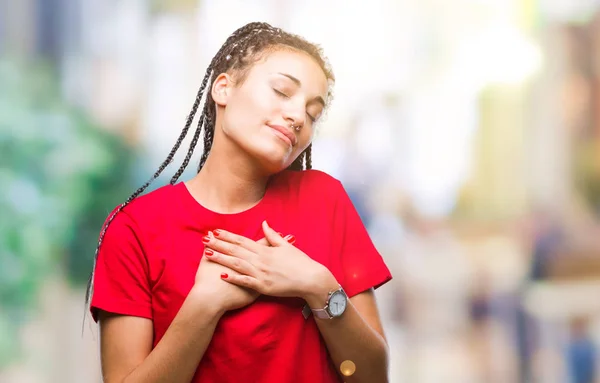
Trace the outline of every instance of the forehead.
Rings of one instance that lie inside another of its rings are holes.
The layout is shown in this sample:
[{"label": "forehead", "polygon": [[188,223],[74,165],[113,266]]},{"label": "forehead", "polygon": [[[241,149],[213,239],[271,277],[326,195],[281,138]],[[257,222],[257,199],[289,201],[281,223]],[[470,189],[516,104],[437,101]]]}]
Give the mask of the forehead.
[{"label": "forehead", "polygon": [[325,98],[328,88],[328,81],[323,71],[319,65],[309,54],[299,51],[291,49],[279,49],[269,53],[255,64],[251,70],[250,75],[265,76],[276,75],[280,73],[284,73],[292,76],[300,80],[302,88]]}]

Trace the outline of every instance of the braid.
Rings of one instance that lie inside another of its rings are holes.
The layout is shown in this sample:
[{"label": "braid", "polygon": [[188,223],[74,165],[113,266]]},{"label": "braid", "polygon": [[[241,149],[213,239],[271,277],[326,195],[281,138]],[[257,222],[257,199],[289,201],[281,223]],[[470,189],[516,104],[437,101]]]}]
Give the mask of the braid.
[{"label": "braid", "polygon": [[191,142],[186,156],[182,165],[171,179],[170,184],[173,185],[179,178],[184,171],[188,164],[196,147],[203,125],[204,125],[206,130],[206,123],[207,119],[206,117],[207,111],[209,104],[206,102],[203,111],[198,122],[198,124]]},{"label": "braid", "polygon": [[[134,192],[129,198],[116,209],[103,226],[94,255],[92,271],[88,280],[86,291],[85,305],[86,312],[89,307],[88,306],[91,302],[91,298],[93,294],[93,282],[99,251],[106,232],[109,226],[115,218],[117,214],[144,191],[162,172],[172,160],[172,157],[167,164],[166,160],[148,181]],[[85,326],[85,315],[84,320],[82,326]]]},{"label": "braid", "polygon": [[[215,121],[214,116],[214,111],[212,108],[206,111],[208,112],[205,115],[206,122],[204,126],[204,144],[203,153],[200,160],[197,171],[199,172],[204,165],[207,159],[211,149],[214,137]],[[212,100],[212,97],[209,98]]]},{"label": "braid", "polygon": [[[100,247],[106,232],[110,224],[121,210],[142,193],[165,169],[173,160],[174,155],[180,146],[189,129],[189,125],[187,125],[182,131],[177,141],[167,157],[159,167],[158,169],[149,180],[134,192],[124,203],[120,205],[106,222],[101,231],[95,252],[92,271],[86,289],[86,306],[90,301],[93,292],[93,281],[94,273]],[[197,109],[197,103],[193,104]],[[195,113],[194,109],[192,113]]]},{"label": "braid", "polygon": [[[134,192],[126,201],[126,202],[120,205],[106,222],[100,234],[98,243],[95,251],[92,271],[89,278],[86,290],[86,307],[90,302],[93,291],[93,279],[97,260],[100,247],[104,238],[106,232],[110,224],[120,211],[143,192],[165,169],[173,160],[174,156],[181,145],[188,132],[196,113],[201,100],[205,85],[204,80],[203,82],[204,87],[201,87],[198,92],[190,113],[188,116],[186,123],[175,144],[169,153],[167,157],[148,181]],[[206,83],[208,80],[205,75]]]},{"label": "braid", "polygon": [[312,142],[307,148],[305,151],[305,165],[304,169],[308,169],[306,170],[312,169]]},{"label": "braid", "polygon": [[[167,157],[148,181],[134,192],[131,196],[114,211],[105,223],[102,228],[94,255],[93,266],[87,286],[86,295],[86,309],[89,309],[93,292],[93,283],[95,270],[100,248],[108,228],[118,213],[136,198],[143,193],[146,189],[165,169],[170,164],[185,138],[194,119],[206,89],[212,89],[217,74],[225,73],[234,73],[237,81],[242,83],[252,65],[265,54],[279,47],[286,47],[302,51],[313,57],[320,66],[331,84],[335,79],[328,63],[324,57],[321,48],[308,42],[301,37],[285,32],[266,23],[260,22],[252,22],[240,28],[230,35],[211,61],[197,94],[190,113],[187,118],[186,123],[173,147]],[[206,92],[205,103],[187,153],[183,163],[171,179],[169,183],[174,184],[182,174],[189,163],[197,144],[200,134],[204,129],[204,149],[198,167],[198,173],[204,165],[208,157],[213,143],[216,120],[216,110],[214,101],[210,92]],[[311,153],[312,144],[292,163],[288,169],[296,170],[308,169],[312,168]],[[326,103],[332,98],[331,88],[328,93]]]},{"label": "braid", "polygon": [[288,170],[297,171],[312,169],[312,160],[311,156],[312,148],[312,144],[310,144],[294,161],[288,168]]},{"label": "braid", "polygon": [[198,124],[191,141],[185,159],[180,167],[170,180],[170,184],[173,186],[183,173],[189,163],[194,151],[201,132],[202,126],[205,121],[204,111],[198,122]]}]

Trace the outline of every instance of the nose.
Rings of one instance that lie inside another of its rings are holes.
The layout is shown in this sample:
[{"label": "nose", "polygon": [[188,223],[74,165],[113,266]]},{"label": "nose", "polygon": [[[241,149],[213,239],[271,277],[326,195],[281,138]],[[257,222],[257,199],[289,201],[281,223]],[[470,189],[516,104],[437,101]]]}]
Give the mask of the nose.
[{"label": "nose", "polygon": [[287,123],[296,127],[303,127],[305,123],[305,111],[304,105],[296,105],[292,106],[290,105],[283,113],[283,117]]}]

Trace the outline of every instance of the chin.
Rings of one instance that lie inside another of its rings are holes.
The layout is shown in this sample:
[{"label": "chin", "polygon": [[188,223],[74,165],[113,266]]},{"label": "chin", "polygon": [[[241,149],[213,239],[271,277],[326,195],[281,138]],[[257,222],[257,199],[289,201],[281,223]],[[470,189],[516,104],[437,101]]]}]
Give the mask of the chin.
[{"label": "chin", "polygon": [[252,141],[248,140],[240,142],[240,147],[250,155],[263,169],[266,174],[275,174],[287,168],[293,162],[297,155],[295,148],[280,143],[277,138],[272,137],[268,137],[261,137]]},{"label": "chin", "polygon": [[255,152],[253,156],[258,159],[258,161],[267,173],[274,174],[286,169],[293,161],[292,153],[288,151],[283,150],[280,148],[272,148],[269,150],[263,150]]},{"label": "chin", "polygon": [[293,161],[289,161],[287,157],[277,156],[267,156],[263,155],[259,157],[259,161],[266,173],[271,174],[275,174],[280,172],[286,169]]}]

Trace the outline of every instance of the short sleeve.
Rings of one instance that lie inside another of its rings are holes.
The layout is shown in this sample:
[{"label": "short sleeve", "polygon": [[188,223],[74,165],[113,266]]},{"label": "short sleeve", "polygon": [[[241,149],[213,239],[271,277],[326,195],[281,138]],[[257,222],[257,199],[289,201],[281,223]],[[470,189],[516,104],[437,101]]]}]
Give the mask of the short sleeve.
[{"label": "short sleeve", "polygon": [[91,314],[96,322],[98,309],[113,313],[147,318],[152,319],[151,292],[149,281],[148,263],[143,251],[140,239],[140,233],[135,222],[125,211],[121,211],[115,217],[107,229],[99,251],[93,278],[93,293],[91,301]]},{"label": "short sleeve", "polygon": [[350,298],[371,288],[378,288],[393,278],[382,257],[375,247],[359,215],[350,198],[341,183],[336,180],[337,186],[335,190],[335,207],[334,218],[335,235],[339,241],[339,254],[343,277],[342,286]]}]

